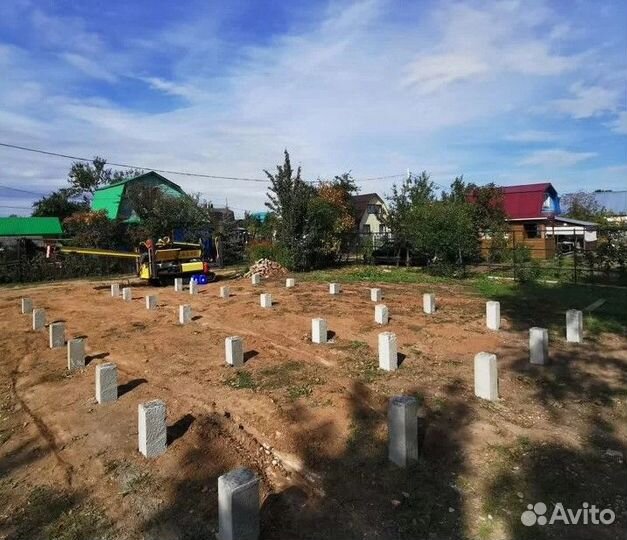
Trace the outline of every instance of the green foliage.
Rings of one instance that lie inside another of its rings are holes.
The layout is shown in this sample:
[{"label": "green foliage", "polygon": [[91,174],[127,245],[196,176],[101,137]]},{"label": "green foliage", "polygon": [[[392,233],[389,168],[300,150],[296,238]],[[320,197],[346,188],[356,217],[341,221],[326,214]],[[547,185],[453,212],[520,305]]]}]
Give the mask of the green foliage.
[{"label": "green foliage", "polygon": [[117,220],[110,220],[105,211],[86,211],[77,213],[65,219],[63,223],[65,229],[68,235],[72,238],[71,244],[77,246],[108,249],[131,249],[132,243],[127,233],[127,229],[126,225]]},{"label": "green foliage", "polygon": [[75,200],[72,196],[71,190],[62,188],[40,199],[33,204],[32,216],[39,217],[58,217],[61,221],[75,213],[88,210],[90,204],[85,200]]},{"label": "green foliage", "polygon": [[532,258],[531,250],[527,245],[519,244],[513,247],[510,251],[510,255],[513,266],[513,273],[516,280],[522,283],[534,283],[539,279],[541,272],[540,262]]},{"label": "green foliage", "polygon": [[142,174],[142,170],[135,169],[121,170],[113,170],[106,167],[106,159],[96,156],[91,163],[79,162],[72,163],[68,176],[68,181],[70,185],[70,191],[76,195],[88,193],[92,193],[100,187]]},{"label": "green foliage", "polygon": [[574,193],[565,195],[562,200],[563,207],[568,209],[566,216],[575,219],[596,222],[603,222],[609,213],[599,204],[593,194],[587,193],[581,191]]}]

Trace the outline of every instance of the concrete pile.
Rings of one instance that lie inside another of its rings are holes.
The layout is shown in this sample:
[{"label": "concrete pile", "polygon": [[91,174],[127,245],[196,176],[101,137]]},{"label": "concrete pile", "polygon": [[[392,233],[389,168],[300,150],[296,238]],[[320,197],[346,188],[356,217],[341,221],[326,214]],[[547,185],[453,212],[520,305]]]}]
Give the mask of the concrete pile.
[{"label": "concrete pile", "polygon": [[261,258],[253,264],[245,275],[245,277],[249,277],[254,274],[258,274],[265,278],[272,278],[286,275],[289,272],[279,263],[266,258]]}]

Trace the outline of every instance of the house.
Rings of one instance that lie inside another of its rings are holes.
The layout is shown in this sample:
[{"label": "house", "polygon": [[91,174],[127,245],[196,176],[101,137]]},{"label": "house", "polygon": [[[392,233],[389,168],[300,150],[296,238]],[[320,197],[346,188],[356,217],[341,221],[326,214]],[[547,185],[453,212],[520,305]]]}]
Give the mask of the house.
[{"label": "house", "polygon": [[366,234],[374,234],[387,233],[388,229],[384,224],[384,220],[388,213],[388,207],[382,198],[377,193],[367,193],[369,194],[356,195],[351,198],[353,204],[356,227],[359,233]]},{"label": "house", "polygon": [[63,236],[63,231],[59,218],[53,217],[5,217],[0,219],[0,252],[6,254],[7,250],[13,250],[17,249],[17,259],[19,256],[20,252],[32,255],[41,250],[48,244],[53,244],[55,240]]},{"label": "house", "polygon": [[[507,237],[508,246],[526,245],[530,250],[532,257],[543,259],[553,258],[559,246],[561,251],[568,251],[577,248],[590,249],[596,245],[596,223],[570,219],[560,216],[561,210],[557,192],[550,182],[501,187],[503,206],[509,226]],[[489,249],[491,240],[487,234],[482,240],[482,251],[484,255]]]},{"label": "house", "polygon": [[119,219],[126,222],[138,222],[139,218],[132,207],[132,203],[129,196],[130,189],[137,187],[158,188],[165,194],[175,197],[180,197],[187,196],[181,187],[154,171],[151,171],[135,177],[126,179],[100,188],[95,190],[91,205],[91,209],[95,211],[105,211],[110,219]]},{"label": "house", "polygon": [[212,206],[210,210],[212,218],[212,221],[216,224],[226,221],[231,221],[231,222],[235,220],[235,215],[233,211],[227,207],[221,208],[217,208]]}]

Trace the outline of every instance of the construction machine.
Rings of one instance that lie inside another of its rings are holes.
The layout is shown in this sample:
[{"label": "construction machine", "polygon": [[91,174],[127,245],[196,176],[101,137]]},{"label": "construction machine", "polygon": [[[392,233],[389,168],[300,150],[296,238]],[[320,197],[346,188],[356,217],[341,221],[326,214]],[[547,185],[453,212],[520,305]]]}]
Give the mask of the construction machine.
[{"label": "construction machine", "polygon": [[194,277],[197,281],[205,283],[215,281],[215,274],[210,270],[209,259],[203,251],[202,243],[173,242],[167,237],[159,240],[155,243],[151,240],[144,241],[133,251],[122,251],[103,249],[66,246],[58,246],[53,250],[61,253],[100,256],[135,260],[138,277],[154,284],[164,284],[171,281],[176,277],[190,278]]}]

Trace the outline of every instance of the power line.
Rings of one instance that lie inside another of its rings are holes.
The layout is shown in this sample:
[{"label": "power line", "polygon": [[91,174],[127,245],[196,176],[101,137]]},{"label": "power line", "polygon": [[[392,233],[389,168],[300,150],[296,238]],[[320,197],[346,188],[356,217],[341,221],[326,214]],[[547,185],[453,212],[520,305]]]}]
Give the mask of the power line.
[{"label": "power line", "polygon": [[4,185],[0,185],[0,189],[5,189],[24,193],[29,194],[40,196],[44,196],[47,194],[41,193],[39,193],[31,191]]},{"label": "power line", "polygon": [[[203,173],[197,173],[185,171],[175,171],[135,165],[111,162],[106,163],[112,166],[130,169],[136,169],[148,171],[152,171],[167,174],[172,174],[193,177],[238,181],[262,183],[268,183],[268,179],[214,175]],[[3,142],[0,142],[0,146],[8,148],[62,158],[91,163],[94,159],[85,158],[62,153],[54,152],[22,146]],[[356,178],[355,180],[360,182],[381,180],[401,177],[406,176],[403,174],[390,175],[362,178]],[[311,181],[309,183],[317,183],[321,180]],[[21,190],[28,193],[35,194],[37,193]]]}]

